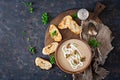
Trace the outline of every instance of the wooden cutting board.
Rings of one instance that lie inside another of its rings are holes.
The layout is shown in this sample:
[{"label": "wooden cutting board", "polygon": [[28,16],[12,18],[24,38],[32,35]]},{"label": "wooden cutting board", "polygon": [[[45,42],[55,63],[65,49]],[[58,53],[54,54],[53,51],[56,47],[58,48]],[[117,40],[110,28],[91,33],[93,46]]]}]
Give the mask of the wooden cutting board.
[{"label": "wooden cutting board", "polygon": [[[96,7],[94,11],[95,12],[90,12],[90,14],[88,20],[90,19],[94,20],[99,23],[103,23],[102,22],[99,18],[98,15],[102,12],[105,7],[103,4],[99,3],[97,3]],[[67,15],[72,15],[76,13],[77,13],[78,10],[76,9],[72,9],[74,10],[68,10],[64,12],[61,13],[50,22],[50,24],[54,24],[54,25],[58,26],[58,25],[61,21],[63,18],[64,17]],[[78,38],[79,40],[80,36],[75,34],[68,29],[66,29],[60,30],[59,28],[60,33],[62,34],[62,38],[64,38],[61,40],[73,38]],[[45,42],[44,40],[45,44],[46,45],[47,45],[55,41],[51,38],[51,37],[49,33],[49,25],[46,31],[45,38]],[[81,25],[81,21],[77,18],[75,19],[74,20],[79,24],[77,25]]]}]

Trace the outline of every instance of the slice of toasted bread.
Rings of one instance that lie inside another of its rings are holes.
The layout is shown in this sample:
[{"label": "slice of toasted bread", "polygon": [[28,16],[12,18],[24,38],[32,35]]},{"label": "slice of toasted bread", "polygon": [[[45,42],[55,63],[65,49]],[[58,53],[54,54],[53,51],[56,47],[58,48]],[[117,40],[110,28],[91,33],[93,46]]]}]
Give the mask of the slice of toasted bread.
[{"label": "slice of toasted bread", "polygon": [[72,32],[76,34],[80,34],[82,31],[82,27],[77,24],[74,20],[71,20],[71,21],[68,27]]},{"label": "slice of toasted bread", "polygon": [[49,32],[52,39],[54,39],[54,41],[60,42],[62,39],[62,35],[61,34],[55,25],[51,24],[49,28]]},{"label": "slice of toasted bread", "polygon": [[66,29],[70,23],[70,22],[72,19],[73,18],[69,15],[68,15],[64,17],[61,21],[58,26],[59,29]]},{"label": "slice of toasted bread", "polygon": [[64,17],[58,26],[59,29],[66,29],[66,28],[70,29],[73,33],[78,34],[80,34],[82,31],[82,27],[77,24],[72,18],[70,15],[68,15]]},{"label": "slice of toasted bread", "polygon": [[36,57],[35,61],[35,65],[41,68],[42,69],[49,70],[52,66],[52,64],[48,61],[42,58],[38,57]]},{"label": "slice of toasted bread", "polygon": [[50,55],[50,54],[55,52],[57,48],[58,44],[58,42],[54,42],[50,44],[43,48],[42,53],[45,55]]}]

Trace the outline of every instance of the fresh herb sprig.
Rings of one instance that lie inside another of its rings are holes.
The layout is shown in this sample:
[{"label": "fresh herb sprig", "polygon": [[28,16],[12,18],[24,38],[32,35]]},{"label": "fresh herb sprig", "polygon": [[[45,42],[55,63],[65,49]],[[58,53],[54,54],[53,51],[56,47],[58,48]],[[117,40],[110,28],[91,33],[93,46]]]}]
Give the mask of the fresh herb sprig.
[{"label": "fresh herb sprig", "polygon": [[64,78],[68,77],[66,76],[68,75],[64,75]]},{"label": "fresh herb sprig", "polygon": [[57,31],[55,29],[51,34],[52,38],[53,37],[57,34]]},{"label": "fresh herb sprig", "polygon": [[74,13],[72,16],[72,18],[78,18],[77,13]]},{"label": "fresh herb sprig", "polygon": [[30,45],[29,50],[32,54],[36,53],[36,48],[32,46],[31,47]]},{"label": "fresh herb sprig", "polygon": [[54,55],[51,55],[50,58],[50,62],[51,64],[55,64],[55,59]]},{"label": "fresh herb sprig", "polygon": [[92,38],[93,39],[90,39],[88,43],[90,43],[88,44],[94,48],[96,48],[100,46],[100,41],[99,43],[96,39]]},{"label": "fresh herb sprig", "polygon": [[29,12],[32,13],[33,13],[34,9],[33,7],[33,3],[31,2],[24,2],[25,6],[27,6],[29,8]]},{"label": "fresh herb sprig", "polygon": [[30,37],[29,38],[28,36],[27,41],[30,42]]},{"label": "fresh herb sprig", "polygon": [[43,13],[41,19],[42,17],[42,23],[45,25],[48,23],[49,19],[48,13],[45,12]]},{"label": "fresh herb sprig", "polygon": [[24,31],[22,31],[22,35],[25,35],[27,33]]},{"label": "fresh herb sprig", "polygon": [[27,7],[32,6],[33,3],[31,2],[24,2],[24,3]]},{"label": "fresh herb sprig", "polygon": [[33,13],[34,9],[33,7],[30,7],[29,10],[30,13]]}]

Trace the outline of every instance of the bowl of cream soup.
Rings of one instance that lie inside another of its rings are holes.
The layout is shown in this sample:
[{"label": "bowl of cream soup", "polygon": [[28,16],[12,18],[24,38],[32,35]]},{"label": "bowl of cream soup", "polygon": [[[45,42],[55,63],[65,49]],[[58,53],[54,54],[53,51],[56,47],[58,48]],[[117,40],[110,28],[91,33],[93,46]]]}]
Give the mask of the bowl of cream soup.
[{"label": "bowl of cream soup", "polygon": [[73,74],[77,74],[82,72],[90,65],[91,61],[91,56],[92,54],[91,49],[87,43],[88,42],[82,41],[84,40],[74,39],[67,39],[69,40],[64,40],[61,42],[60,42],[59,46],[58,46],[56,51],[55,54],[55,60],[58,67],[62,70],[67,73]]}]

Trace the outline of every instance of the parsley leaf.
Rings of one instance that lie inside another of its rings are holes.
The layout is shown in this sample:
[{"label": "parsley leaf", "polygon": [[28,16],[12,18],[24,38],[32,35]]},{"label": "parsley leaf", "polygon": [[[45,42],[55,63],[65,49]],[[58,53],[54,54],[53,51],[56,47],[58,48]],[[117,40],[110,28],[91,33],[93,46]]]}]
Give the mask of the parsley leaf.
[{"label": "parsley leaf", "polygon": [[42,24],[46,25],[48,22],[49,18],[48,13],[45,12],[43,13],[41,19],[42,17]]},{"label": "parsley leaf", "polygon": [[25,35],[27,33],[24,31],[22,31],[22,35]]},{"label": "parsley leaf", "polygon": [[51,34],[52,38],[53,37],[57,34],[57,31],[55,29]]},{"label": "parsley leaf", "polygon": [[25,5],[29,8],[29,12],[32,13],[33,13],[34,9],[33,7],[33,3],[31,2],[24,2]]},{"label": "parsley leaf", "polygon": [[78,18],[77,13],[74,13],[72,16],[72,18]]},{"label": "parsley leaf", "polygon": [[55,59],[54,55],[51,55],[50,58],[50,62],[51,64],[55,64]]},{"label": "parsley leaf", "polygon": [[33,3],[31,2],[24,2],[24,4],[28,7],[32,6]]},{"label": "parsley leaf", "polygon": [[30,13],[33,13],[34,10],[33,7],[30,7],[29,10]]},{"label": "parsley leaf", "polygon": [[30,45],[29,50],[32,54],[35,53],[36,53],[36,48],[32,46],[31,47]]},{"label": "parsley leaf", "polygon": [[28,43],[30,41],[30,37],[28,37],[27,39]]},{"label": "parsley leaf", "polygon": [[64,78],[68,77],[66,76],[68,75],[64,75]]},{"label": "parsley leaf", "polygon": [[89,43],[89,45],[95,48],[100,46],[100,42],[99,42],[95,39],[91,38],[93,39],[90,39],[88,43]]}]

